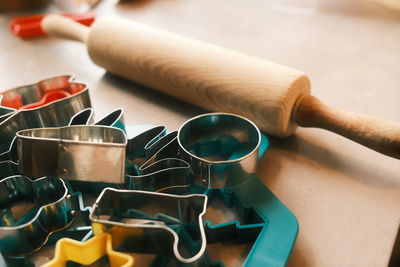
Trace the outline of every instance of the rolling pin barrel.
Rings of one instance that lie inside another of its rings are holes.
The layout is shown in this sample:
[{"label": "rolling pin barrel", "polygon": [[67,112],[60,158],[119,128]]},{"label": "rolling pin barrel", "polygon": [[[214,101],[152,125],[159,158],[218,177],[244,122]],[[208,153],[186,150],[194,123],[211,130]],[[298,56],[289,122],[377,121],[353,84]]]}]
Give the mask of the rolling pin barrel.
[{"label": "rolling pin barrel", "polygon": [[94,23],[87,41],[87,49],[92,60],[98,65],[103,67],[111,72],[160,91],[208,110],[230,112],[247,117],[252,120],[265,131],[277,136],[284,137],[293,133],[296,125],[289,120],[293,106],[300,95],[309,94],[310,87],[308,78],[301,72],[276,64],[261,60],[212,45],[128,21],[116,19],[102,19]]},{"label": "rolling pin barrel", "polygon": [[[320,127],[337,133],[382,153],[400,159],[400,127],[397,123],[336,110],[328,107],[310,95],[310,83],[308,77],[303,73],[293,69],[198,41],[118,18],[102,18],[95,21],[90,30],[66,18],[55,15],[49,15],[42,22],[43,29],[50,34],[86,43],[89,55],[95,63],[111,72],[206,109],[214,111],[231,112],[251,119],[265,132],[280,137],[286,137],[293,133],[297,125],[308,127]],[[338,118],[335,114],[343,117]]]},{"label": "rolling pin barrel", "polygon": [[58,27],[62,21],[68,21],[69,25],[75,22],[58,16],[49,16],[44,22],[44,27],[50,34],[55,32],[58,36],[74,40],[86,40],[88,53],[95,63],[111,72],[206,109],[213,111],[229,112],[244,116],[252,120],[263,130],[276,136],[285,137],[292,134],[295,129],[295,124],[290,120],[291,112],[296,100],[300,95],[309,94],[310,87],[308,78],[302,73],[293,69],[198,41],[149,27],[130,21],[114,18],[103,18],[94,22],[87,37],[79,31],[75,37],[66,29],[71,27]]}]

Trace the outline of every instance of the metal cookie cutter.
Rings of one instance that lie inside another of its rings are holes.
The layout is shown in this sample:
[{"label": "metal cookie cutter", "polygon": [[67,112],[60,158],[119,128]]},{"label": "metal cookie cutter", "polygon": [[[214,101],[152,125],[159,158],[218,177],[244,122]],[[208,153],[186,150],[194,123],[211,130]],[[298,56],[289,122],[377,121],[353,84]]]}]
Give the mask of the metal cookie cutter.
[{"label": "metal cookie cutter", "polygon": [[[93,234],[90,220],[89,219],[89,215],[91,207],[84,206],[82,196],[80,192],[71,193],[70,189],[68,186],[68,181],[64,181],[68,189],[69,195],[67,195],[73,209],[73,216],[74,214],[73,222],[66,228],[56,232],[52,232],[49,236],[47,241],[45,242],[45,246],[54,246],[60,239],[64,238],[68,238],[81,241],[85,241],[94,235]],[[40,254],[44,255],[40,249],[37,253],[32,253],[28,255],[21,256],[7,255],[3,255],[4,260],[7,266],[11,266],[30,267],[34,266],[35,259],[40,258]],[[26,216],[37,210],[33,210],[28,212]],[[0,266],[3,266],[1,260],[0,256]]]},{"label": "metal cookie cutter", "polygon": [[73,77],[70,75],[65,75],[43,80],[37,83],[12,89],[1,93],[1,106],[3,106],[0,110],[0,142],[1,140],[0,153],[6,150],[18,131],[24,129],[42,127],[57,127],[67,125],[71,117],[79,111],[83,109],[91,106],[87,84],[73,82]]},{"label": "metal cookie cutter", "polygon": [[[56,178],[41,178],[33,181],[24,176],[11,176],[0,181],[0,250],[5,255],[25,255],[34,252],[42,247],[46,242],[50,234],[68,227],[73,222],[73,212],[68,197],[68,192],[63,180]],[[15,217],[18,210],[14,209],[13,205],[20,201],[24,202],[31,201],[35,203],[35,207],[23,216],[19,218]]]},{"label": "metal cookie cutter", "polygon": [[44,128],[23,130],[17,133],[19,164],[21,172],[27,175],[35,177],[45,176],[59,177],[63,179],[86,181],[106,182],[113,183],[123,183],[125,172],[125,153],[127,141],[125,133],[120,129],[112,127],[93,125],[85,125],[81,126],[69,126],[57,128]]},{"label": "metal cookie cutter", "polygon": [[159,192],[176,188],[188,187],[189,183],[188,178],[190,167],[186,162],[178,158],[178,153],[177,132],[172,132],[167,134],[165,127],[159,126],[148,130],[129,140],[127,148],[127,174],[125,180],[125,184],[128,189],[132,189]]},{"label": "metal cookie cutter", "polygon": [[54,259],[41,266],[44,267],[54,267],[65,266],[69,260],[80,264],[87,265],[91,264],[95,262],[105,255],[107,254],[111,267],[129,267],[133,266],[134,261],[133,257],[127,254],[121,253],[113,250],[111,234],[103,233],[93,237],[85,242],[79,242],[75,240],[67,238],[63,238],[57,242]]},{"label": "metal cookie cutter", "polygon": [[90,217],[95,235],[104,232],[109,232],[112,236],[114,244],[118,244],[121,251],[132,251],[155,250],[160,253],[168,255],[174,255],[179,262],[187,263],[191,263],[201,258],[205,251],[206,245],[206,240],[202,218],[206,211],[207,201],[207,196],[202,194],[182,195],[176,195],[160,193],[131,190],[118,190],[111,188],[105,188],[94,204],[91,212]]},{"label": "metal cookie cutter", "polygon": [[226,113],[211,113],[198,116],[191,119],[184,123],[179,130],[178,137],[179,145],[181,149],[180,157],[190,164],[194,182],[204,187],[213,188],[223,188],[237,185],[247,180],[248,177],[256,173],[258,160],[258,150],[261,140],[261,135],[259,130],[254,123],[247,119],[237,115]]}]

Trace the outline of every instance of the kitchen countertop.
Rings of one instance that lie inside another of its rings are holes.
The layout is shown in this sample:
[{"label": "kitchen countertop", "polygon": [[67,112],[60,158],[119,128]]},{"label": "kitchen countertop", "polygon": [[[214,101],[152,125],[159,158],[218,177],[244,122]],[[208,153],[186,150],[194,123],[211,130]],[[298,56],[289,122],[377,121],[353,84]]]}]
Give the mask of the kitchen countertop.
[{"label": "kitchen countertop", "polygon": [[[216,1],[206,0],[200,1],[166,0],[128,1],[120,4],[104,0],[96,8],[97,15],[116,15],[191,37],[295,68],[307,73],[311,78],[314,95],[329,105],[350,111],[393,120],[400,122],[399,89],[400,75],[400,10],[389,6],[396,1],[292,0]],[[271,147],[261,160],[258,174],[261,179],[297,217],[300,229],[288,266],[386,266],[392,256],[392,263],[400,264],[399,251],[392,253],[400,223],[400,161],[384,156],[325,130],[299,128],[293,136],[283,139],[270,137]],[[146,124],[163,125],[170,129],[177,129],[187,119],[204,111],[188,104],[107,73],[92,63],[83,44],[48,37],[29,40],[22,40],[9,34],[7,27],[9,19],[25,13],[2,13],[0,17],[0,77],[2,90],[31,83],[47,77],[69,73],[90,85],[92,103],[98,118],[116,108],[124,107],[126,125]],[[210,254],[215,259],[225,257],[217,249]],[[231,260],[227,266],[239,265],[241,260]],[[59,7],[53,5],[49,10],[59,13]],[[232,250],[227,252],[235,255],[241,251]]]}]

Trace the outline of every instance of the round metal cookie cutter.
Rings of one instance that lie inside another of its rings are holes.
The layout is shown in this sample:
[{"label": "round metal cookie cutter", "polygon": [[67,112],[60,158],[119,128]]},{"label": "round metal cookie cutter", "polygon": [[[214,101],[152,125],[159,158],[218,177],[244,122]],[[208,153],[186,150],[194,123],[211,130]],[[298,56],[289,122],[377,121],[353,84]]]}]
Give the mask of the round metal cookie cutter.
[{"label": "round metal cookie cutter", "polygon": [[183,124],[179,130],[178,135],[178,141],[180,148],[180,154],[183,160],[187,161],[191,167],[191,173],[195,183],[208,188],[222,188],[235,186],[244,182],[252,175],[256,175],[259,149],[261,141],[261,133],[255,124],[246,118],[236,115],[228,113],[209,113],[194,117]]}]

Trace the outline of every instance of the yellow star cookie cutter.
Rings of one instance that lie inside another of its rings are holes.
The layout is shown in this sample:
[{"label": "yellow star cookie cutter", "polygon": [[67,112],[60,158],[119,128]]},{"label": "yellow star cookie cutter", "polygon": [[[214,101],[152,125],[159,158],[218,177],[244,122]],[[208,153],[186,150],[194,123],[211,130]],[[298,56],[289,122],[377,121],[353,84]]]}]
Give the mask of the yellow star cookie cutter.
[{"label": "yellow star cookie cutter", "polygon": [[133,257],[127,254],[121,253],[113,250],[112,245],[112,239],[110,234],[106,233],[102,233],[93,237],[85,242],[81,242],[68,238],[63,238],[58,241],[56,245],[55,254],[53,260],[41,266],[44,267],[64,267],[69,260],[80,264],[87,265],[91,264],[95,262],[105,255],[107,255],[111,267],[129,267],[133,266],[134,261]]}]

